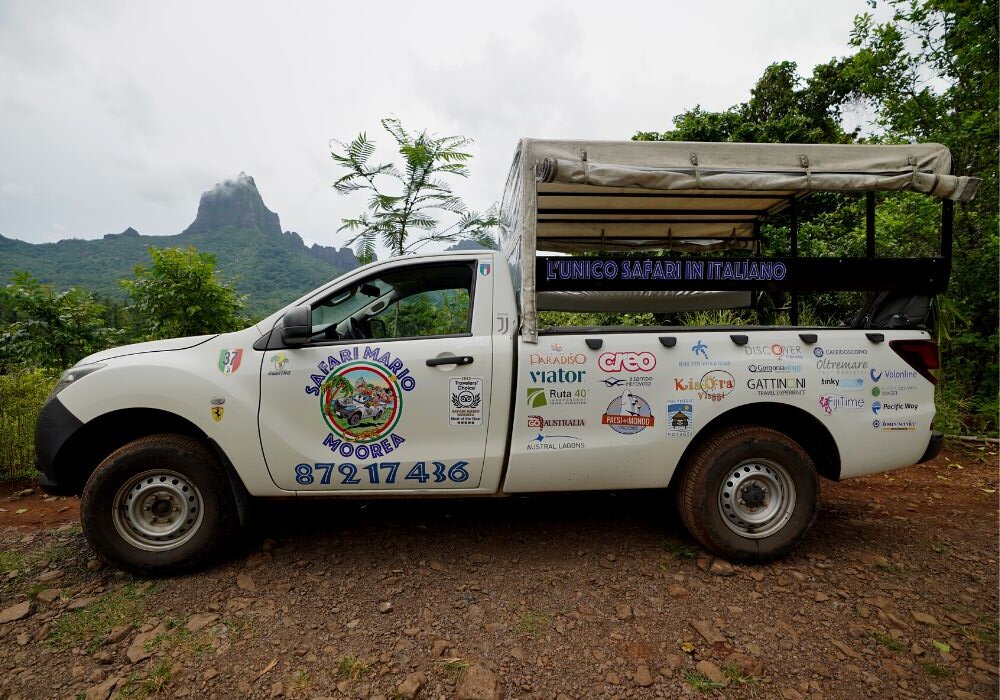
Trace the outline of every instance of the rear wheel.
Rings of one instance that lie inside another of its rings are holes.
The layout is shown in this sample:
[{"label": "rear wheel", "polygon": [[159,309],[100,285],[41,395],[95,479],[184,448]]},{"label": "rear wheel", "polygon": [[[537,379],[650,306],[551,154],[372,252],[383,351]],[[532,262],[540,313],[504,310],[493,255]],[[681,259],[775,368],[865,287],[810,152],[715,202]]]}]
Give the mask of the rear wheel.
[{"label": "rear wheel", "polygon": [[723,557],[737,561],[765,561],[785,555],[799,542],[815,519],[818,507],[818,480],[813,462],[799,444],[784,434],[769,428],[745,425],[730,427],[709,438],[692,458],[683,475],[677,493],[679,512],[686,527],[706,548]]},{"label": "rear wheel", "polygon": [[142,574],[168,574],[196,567],[212,558],[237,529],[238,517],[228,480],[219,461],[207,446],[191,437],[179,435],[155,435],[136,440],[122,447],[106,458],[89,478],[83,490],[81,505],[82,526],[88,540],[101,557],[120,568]]}]

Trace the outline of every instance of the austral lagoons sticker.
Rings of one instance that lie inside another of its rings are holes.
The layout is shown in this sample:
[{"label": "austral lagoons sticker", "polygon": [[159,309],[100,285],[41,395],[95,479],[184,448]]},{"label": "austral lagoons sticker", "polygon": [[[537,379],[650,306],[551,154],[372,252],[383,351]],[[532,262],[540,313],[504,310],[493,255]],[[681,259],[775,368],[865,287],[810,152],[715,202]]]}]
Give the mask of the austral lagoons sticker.
[{"label": "austral lagoons sticker", "polygon": [[651,414],[650,406],[645,400],[625,389],[621,395],[612,400],[607,409],[606,413],[602,415],[602,423],[609,426],[615,431],[622,434],[635,434],[650,426],[654,425],[654,418]]},{"label": "austral lagoons sticker", "polygon": [[305,393],[319,398],[321,414],[329,431],[322,444],[341,457],[364,459],[382,457],[392,452],[406,440],[394,431],[404,410],[404,395],[415,388],[416,382],[402,362],[376,347],[355,348],[341,350],[338,356],[331,356],[316,365],[320,373],[310,375],[311,384],[305,387]]}]

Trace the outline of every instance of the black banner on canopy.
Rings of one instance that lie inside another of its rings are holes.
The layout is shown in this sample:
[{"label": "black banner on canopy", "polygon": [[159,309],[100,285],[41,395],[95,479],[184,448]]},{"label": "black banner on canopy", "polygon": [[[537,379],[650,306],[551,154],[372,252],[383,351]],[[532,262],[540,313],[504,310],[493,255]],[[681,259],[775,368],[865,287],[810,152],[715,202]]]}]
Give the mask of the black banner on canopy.
[{"label": "black banner on canopy", "polygon": [[536,258],[536,291],[592,291],[597,290],[644,291],[742,291],[807,292],[830,291],[887,291],[920,294],[935,294],[945,291],[950,271],[948,261],[943,257],[921,258],[747,258],[633,257],[609,256],[581,257],[544,256]]}]

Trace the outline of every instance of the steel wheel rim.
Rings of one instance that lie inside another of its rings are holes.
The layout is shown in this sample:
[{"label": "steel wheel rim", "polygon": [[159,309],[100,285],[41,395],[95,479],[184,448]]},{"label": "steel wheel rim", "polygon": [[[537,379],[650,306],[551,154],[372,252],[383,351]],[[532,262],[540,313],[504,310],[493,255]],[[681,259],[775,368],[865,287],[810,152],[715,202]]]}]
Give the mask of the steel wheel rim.
[{"label": "steel wheel rim", "polygon": [[135,476],[123,485],[116,494],[112,505],[114,526],[118,534],[131,545],[145,551],[166,551],[182,546],[196,534],[203,521],[203,500],[199,490],[190,479],[174,471],[165,469],[156,469],[143,472]]},{"label": "steel wheel rim", "polygon": [[795,486],[787,469],[778,463],[765,459],[753,459],[743,461],[729,470],[720,485],[718,496],[718,507],[723,521],[730,530],[743,537],[754,539],[765,538],[777,532],[788,522],[794,511],[796,500]]}]

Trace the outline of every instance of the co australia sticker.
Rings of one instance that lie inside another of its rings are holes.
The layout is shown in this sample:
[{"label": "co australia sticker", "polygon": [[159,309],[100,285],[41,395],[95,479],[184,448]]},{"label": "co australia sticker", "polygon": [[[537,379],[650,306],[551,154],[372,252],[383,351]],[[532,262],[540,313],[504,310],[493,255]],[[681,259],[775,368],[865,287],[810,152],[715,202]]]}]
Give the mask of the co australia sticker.
[{"label": "co australia sticker", "polygon": [[416,382],[398,359],[393,360],[388,352],[380,353],[378,348],[365,348],[363,358],[356,359],[360,352],[356,349],[342,351],[340,358],[332,356],[317,366],[326,375],[312,375],[313,386],[307,386],[304,391],[319,398],[321,415],[330,431],[322,443],[332,451],[344,457],[375,458],[389,454],[406,440],[394,432],[404,409],[404,394],[414,389]]},{"label": "co australia sticker", "polygon": [[608,406],[606,413],[602,415],[602,423],[609,426],[616,432],[628,435],[637,433],[654,424],[654,418],[651,414],[650,406],[644,399],[626,390],[619,396],[612,400]]}]

